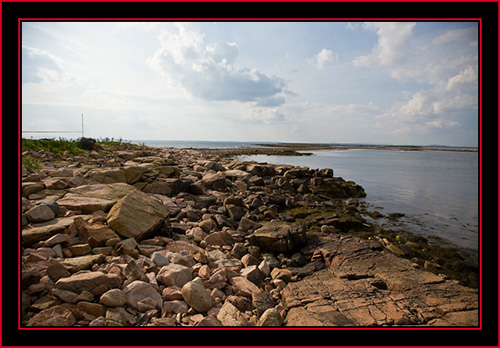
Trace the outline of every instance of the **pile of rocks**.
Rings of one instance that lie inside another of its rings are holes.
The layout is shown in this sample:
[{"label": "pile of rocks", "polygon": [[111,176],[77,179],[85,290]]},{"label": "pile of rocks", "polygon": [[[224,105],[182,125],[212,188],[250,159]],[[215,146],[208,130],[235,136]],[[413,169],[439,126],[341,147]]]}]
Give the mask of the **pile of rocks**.
[{"label": "pile of rocks", "polygon": [[[346,315],[336,322],[330,317],[322,323],[320,315],[306,322],[294,320],[315,309],[307,304],[326,306],[338,312],[331,294],[323,296],[322,290],[301,285],[315,277],[327,277],[332,282],[364,278],[374,284],[367,294],[387,298],[405,289],[388,286],[391,282],[385,278],[382,286],[380,273],[366,272],[353,278],[348,271],[335,271],[332,260],[343,253],[332,250],[324,252],[327,241],[318,242],[318,238],[336,239],[345,221],[358,221],[357,228],[368,228],[357,210],[354,198],[366,196],[361,186],[333,176],[332,169],[316,170],[285,165],[281,166],[207,157],[202,151],[172,149],[136,148],[131,150],[67,157],[41,151],[28,154],[43,162],[44,168],[38,173],[22,173],[22,280],[22,324],[29,326],[211,326],[352,325],[366,325]],[[372,321],[370,325],[426,324],[451,312],[477,310],[477,293],[470,289],[460,290],[457,283],[433,276],[431,284],[444,284],[473,295],[461,298],[461,307],[447,297],[445,302],[434,301],[432,306],[439,309],[426,311],[426,316],[409,316],[407,321],[387,320]],[[286,208],[323,206],[338,211],[319,232],[313,232],[282,211]],[[377,243],[367,248],[378,255],[383,248]],[[347,248],[350,260],[364,255]],[[393,265],[408,261],[390,254]],[[453,325],[461,325],[443,317],[443,322]],[[353,303],[363,307],[356,297]]]}]

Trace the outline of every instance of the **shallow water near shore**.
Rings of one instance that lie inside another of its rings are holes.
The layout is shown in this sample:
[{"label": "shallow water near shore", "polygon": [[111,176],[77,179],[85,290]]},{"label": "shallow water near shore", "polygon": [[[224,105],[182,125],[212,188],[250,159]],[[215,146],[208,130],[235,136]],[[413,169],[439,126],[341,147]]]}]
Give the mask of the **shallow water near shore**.
[{"label": "shallow water near shore", "polygon": [[[354,149],[339,151],[315,151],[312,156],[302,156],[298,157],[257,155],[249,156],[238,156],[239,160],[306,166],[312,169],[332,168],[335,176],[354,181],[365,189],[367,198],[359,200],[366,202],[370,210],[377,210],[385,215],[392,213],[404,213],[404,216],[390,223],[394,228],[429,237],[439,244],[451,244],[459,247],[477,251],[479,246],[479,171],[478,162],[479,154],[474,152],[423,151],[374,150]],[[385,219],[381,219],[377,222],[383,224]]]}]

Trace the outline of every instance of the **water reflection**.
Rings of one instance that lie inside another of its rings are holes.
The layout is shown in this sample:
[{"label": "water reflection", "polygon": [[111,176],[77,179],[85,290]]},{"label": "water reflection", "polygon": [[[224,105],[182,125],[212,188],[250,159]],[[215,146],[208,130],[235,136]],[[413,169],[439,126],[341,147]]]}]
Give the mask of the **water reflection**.
[{"label": "water reflection", "polygon": [[341,151],[315,151],[312,156],[295,157],[258,155],[252,156],[241,156],[239,160],[251,160],[279,164],[289,164],[313,168],[333,168],[335,176],[339,176],[347,180],[352,180],[364,187],[367,194],[365,201],[373,207],[377,207],[385,214],[401,211],[407,215],[401,222],[403,227],[418,233],[437,236],[448,240],[459,246],[477,250],[479,225],[478,216],[478,152],[424,151],[409,151],[352,149]]}]

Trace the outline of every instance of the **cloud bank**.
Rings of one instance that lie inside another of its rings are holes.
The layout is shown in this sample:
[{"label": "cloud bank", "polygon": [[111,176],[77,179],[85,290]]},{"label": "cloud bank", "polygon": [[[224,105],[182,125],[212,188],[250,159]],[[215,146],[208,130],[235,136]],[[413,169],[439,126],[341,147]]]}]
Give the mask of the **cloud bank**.
[{"label": "cloud bank", "polygon": [[370,23],[366,23],[362,26],[368,30],[372,30],[376,32],[378,36],[378,41],[369,55],[357,57],[354,61],[354,65],[363,66],[388,66],[394,63],[398,63],[404,61],[410,54],[411,56],[412,49],[407,41],[411,35],[416,23],[398,22],[374,22]]},{"label": "cloud bank", "polygon": [[398,135],[429,132],[435,129],[447,129],[464,127],[477,118],[478,104],[478,82],[477,27],[449,30],[431,40],[430,44],[413,46],[411,41],[414,31],[415,23],[400,23],[365,23],[362,28],[376,32],[378,39],[370,54],[356,57],[353,61],[353,65],[368,68],[386,69],[390,77],[403,83],[420,84],[420,88],[413,92],[401,91],[405,100],[396,103],[375,117],[378,129]]},{"label": "cloud bank", "polygon": [[176,23],[177,33],[163,31],[160,37],[161,46],[148,61],[150,67],[160,73],[168,77],[171,83],[181,87],[191,95],[206,101],[226,101],[255,102],[261,106],[277,106],[284,103],[284,98],[281,94],[285,92],[287,85],[285,79],[274,76],[269,76],[253,68],[241,68],[234,64],[239,52],[237,43],[221,43],[205,44],[204,35],[197,30],[190,28],[180,23]]}]

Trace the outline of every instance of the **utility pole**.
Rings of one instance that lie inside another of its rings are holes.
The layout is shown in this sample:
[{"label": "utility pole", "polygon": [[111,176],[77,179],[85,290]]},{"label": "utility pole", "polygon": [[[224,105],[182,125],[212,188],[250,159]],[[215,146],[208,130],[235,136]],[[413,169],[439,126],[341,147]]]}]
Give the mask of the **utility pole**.
[{"label": "utility pole", "polygon": [[82,137],[83,139],[84,135],[84,125],[83,112],[81,115],[82,125],[81,129]]}]

